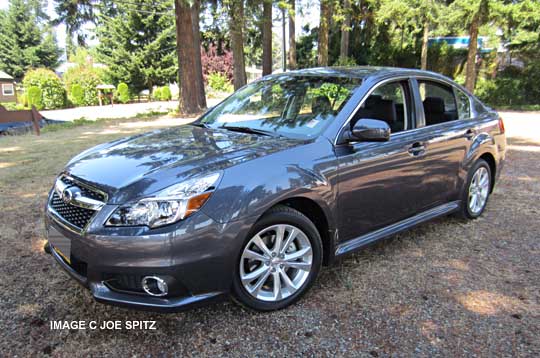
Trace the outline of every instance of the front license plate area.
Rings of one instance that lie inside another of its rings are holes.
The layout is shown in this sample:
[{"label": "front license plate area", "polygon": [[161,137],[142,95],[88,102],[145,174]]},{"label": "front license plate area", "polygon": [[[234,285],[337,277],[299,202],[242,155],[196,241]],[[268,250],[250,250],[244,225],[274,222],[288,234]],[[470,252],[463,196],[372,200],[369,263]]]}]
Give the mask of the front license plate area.
[{"label": "front license plate area", "polygon": [[70,256],[71,250],[71,240],[63,235],[57,230],[53,227],[51,225],[48,229],[48,240],[55,252],[59,254],[68,264],[71,264]]}]

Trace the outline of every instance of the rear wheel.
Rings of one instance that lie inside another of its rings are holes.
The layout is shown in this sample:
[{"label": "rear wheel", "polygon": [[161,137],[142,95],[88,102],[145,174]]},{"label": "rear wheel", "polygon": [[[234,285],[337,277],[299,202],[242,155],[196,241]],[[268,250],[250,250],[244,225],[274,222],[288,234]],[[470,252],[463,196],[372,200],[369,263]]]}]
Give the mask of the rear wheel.
[{"label": "rear wheel", "polygon": [[322,261],[322,245],[320,236],[314,224],[305,216],[296,210],[285,206],[278,206],[267,213],[256,223],[245,243],[239,256],[233,286],[233,294],[237,301],[246,306],[255,310],[266,311],[281,309],[291,304],[300,298],[309,288],[317,277]]},{"label": "rear wheel", "polygon": [[488,201],[491,189],[491,169],[487,162],[482,159],[479,159],[470,170],[466,189],[463,194],[461,216],[468,219],[474,219],[480,216],[484,211]]}]

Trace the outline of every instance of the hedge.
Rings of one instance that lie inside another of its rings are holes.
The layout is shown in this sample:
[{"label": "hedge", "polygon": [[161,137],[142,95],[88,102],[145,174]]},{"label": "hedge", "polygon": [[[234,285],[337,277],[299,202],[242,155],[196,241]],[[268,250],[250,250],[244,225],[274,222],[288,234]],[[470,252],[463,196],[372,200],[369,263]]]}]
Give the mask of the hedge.
[{"label": "hedge", "polygon": [[[33,104],[41,103],[41,109],[52,109],[63,108],[66,103],[66,92],[60,79],[53,71],[41,68],[39,69],[33,69],[26,72],[23,81],[24,88],[28,91],[32,87],[37,87],[41,92],[41,97],[39,102],[37,98],[33,98],[36,102]],[[34,90],[34,94],[38,93]]]}]

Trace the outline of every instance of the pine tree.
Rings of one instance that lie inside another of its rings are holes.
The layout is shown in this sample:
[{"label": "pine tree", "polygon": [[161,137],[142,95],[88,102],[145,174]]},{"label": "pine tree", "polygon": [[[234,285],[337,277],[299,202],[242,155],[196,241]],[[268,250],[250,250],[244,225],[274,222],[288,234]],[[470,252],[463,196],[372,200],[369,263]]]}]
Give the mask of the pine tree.
[{"label": "pine tree", "polygon": [[55,6],[55,12],[57,13],[58,17],[52,21],[53,25],[57,25],[63,23],[66,27],[66,52],[68,56],[73,53],[75,48],[74,37],[76,37],[76,41],[79,46],[85,46],[87,36],[82,30],[83,25],[89,22],[94,22],[95,18],[94,9],[90,0],[54,0]]},{"label": "pine tree", "polygon": [[296,69],[297,65],[296,40],[295,29],[296,7],[295,0],[289,0],[289,69]]},{"label": "pine tree", "polygon": [[61,51],[58,47],[54,36],[51,29],[46,22],[46,18],[44,14],[39,1],[10,0],[8,9],[0,12],[0,28],[2,29],[0,33],[0,69],[17,78],[21,78],[29,68],[43,67],[52,68],[57,67]]},{"label": "pine tree", "polygon": [[137,92],[145,89],[152,90],[153,86],[166,84],[176,80],[175,21],[172,1],[161,1],[154,3],[141,3],[137,5],[133,2],[114,2],[100,7],[100,13],[97,18],[96,34],[99,40],[97,60],[107,65],[113,82],[117,83],[124,82]]},{"label": "pine tree", "polygon": [[263,76],[268,75],[272,73],[272,10],[272,0],[263,0],[263,8],[262,31],[262,68],[262,72]]},{"label": "pine tree", "polygon": [[450,21],[459,26],[466,28],[469,35],[469,41],[465,74],[466,78],[465,87],[473,92],[475,86],[477,74],[477,64],[478,40],[480,27],[488,21],[490,16],[490,9],[498,0],[491,1],[489,0],[457,0],[451,4],[449,17]]},{"label": "pine tree", "polygon": [[331,4],[329,0],[320,0],[320,18],[318,38],[318,66],[328,66],[328,57],[329,35],[329,29],[331,18]]},{"label": "pine tree", "polygon": [[244,38],[243,29],[245,25],[244,16],[244,0],[226,0],[226,4],[228,9],[229,24],[229,28],[234,65],[233,69],[234,73],[233,78],[233,82],[235,90],[239,89],[247,83],[245,67],[244,42]]},{"label": "pine tree", "polygon": [[178,64],[178,76],[180,84],[180,104],[179,108],[181,112],[187,114],[196,113],[206,108],[206,104],[202,79],[198,74],[200,70],[201,62],[196,59],[200,54],[200,49],[195,33],[199,26],[193,26],[193,10],[194,4],[187,0],[175,0],[176,33]]}]

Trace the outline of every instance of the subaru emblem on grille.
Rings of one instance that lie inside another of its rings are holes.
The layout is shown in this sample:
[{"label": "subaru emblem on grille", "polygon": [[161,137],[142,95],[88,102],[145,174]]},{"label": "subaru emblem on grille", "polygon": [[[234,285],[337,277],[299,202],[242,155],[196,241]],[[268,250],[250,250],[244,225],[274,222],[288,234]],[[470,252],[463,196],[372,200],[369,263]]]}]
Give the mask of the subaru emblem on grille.
[{"label": "subaru emblem on grille", "polygon": [[65,204],[70,204],[78,193],[80,196],[80,189],[76,187],[67,187],[69,188],[65,188],[62,192],[61,198]]}]

